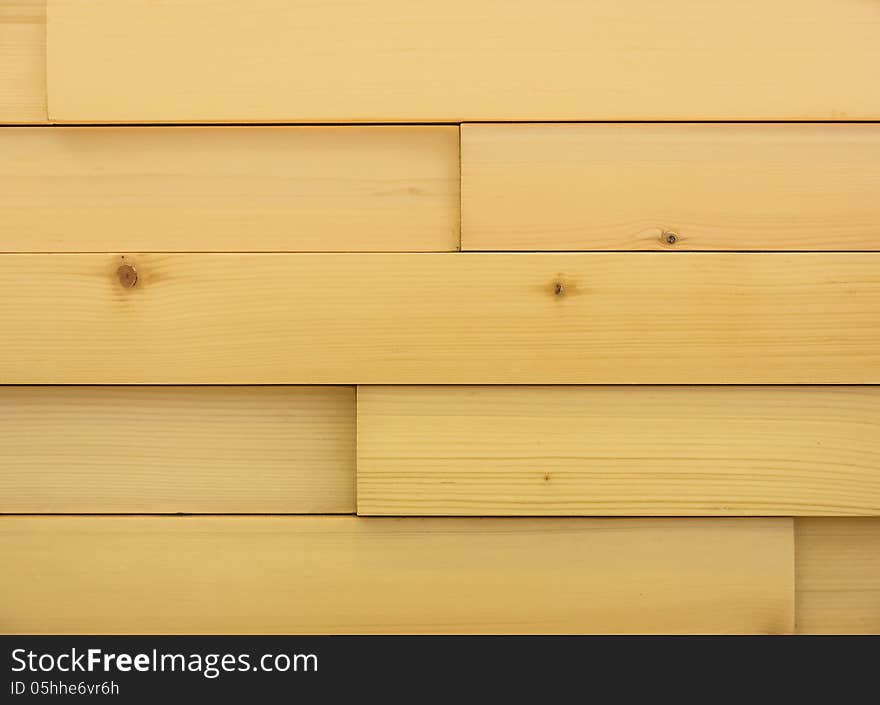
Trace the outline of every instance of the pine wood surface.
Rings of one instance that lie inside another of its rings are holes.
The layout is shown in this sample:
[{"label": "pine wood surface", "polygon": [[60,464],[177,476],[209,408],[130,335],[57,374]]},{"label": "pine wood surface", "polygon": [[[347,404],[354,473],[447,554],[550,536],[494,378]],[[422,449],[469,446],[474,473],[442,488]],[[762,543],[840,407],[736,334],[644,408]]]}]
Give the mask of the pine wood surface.
[{"label": "pine wood surface", "polygon": [[191,633],[558,633],[647,632],[782,633],[793,629],[793,533],[790,519],[707,520],[571,519],[375,519],[351,517],[0,517],[0,552],[4,557],[4,580],[0,582],[0,631],[7,633]]},{"label": "pine wood surface", "polygon": [[358,390],[358,513],[365,515],[645,515],[741,515],[745,516],[880,515],[880,387],[746,386],[486,387],[361,386]]},{"label": "pine wood surface", "polygon": [[355,392],[354,388],[314,387],[156,387],[0,386],[0,513],[351,513],[355,511]]},{"label": "pine wood surface", "polygon": [[7,335],[0,361],[0,384],[753,384],[867,384],[880,382],[880,254],[734,254],[600,253],[590,254],[154,254],[117,256],[93,254],[18,254],[0,256],[0,327]]}]

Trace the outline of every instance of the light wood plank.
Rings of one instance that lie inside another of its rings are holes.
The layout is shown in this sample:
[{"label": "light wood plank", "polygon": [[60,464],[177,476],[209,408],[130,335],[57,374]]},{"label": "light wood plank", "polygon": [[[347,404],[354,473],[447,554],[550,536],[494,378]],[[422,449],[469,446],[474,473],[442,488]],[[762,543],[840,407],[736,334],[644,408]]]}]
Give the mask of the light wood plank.
[{"label": "light wood plank", "polygon": [[0,387],[0,512],[27,513],[354,513],[355,459],[355,401],[353,388],[313,387]]},{"label": "light wood plank", "polygon": [[470,124],[462,126],[462,248],[469,250],[880,250],[880,124]]},{"label": "light wood plank", "polygon": [[49,0],[48,70],[51,118],[63,121],[154,121],[443,122],[498,120],[737,120],[880,119],[879,43],[880,5],[870,0],[749,0],[721,3],[675,0],[659,3],[649,0],[449,0],[427,4],[401,0],[326,0],[292,3],[287,0],[179,0],[162,3],[148,0]]},{"label": "light wood plank", "polygon": [[358,513],[365,515],[669,515],[880,515],[880,387],[477,387],[361,386],[358,391]]},{"label": "light wood plank", "polygon": [[[0,256],[0,328],[4,336],[0,365],[0,383],[35,384],[439,384],[734,383],[849,384],[880,383],[880,255],[866,254],[626,254],[224,254],[115,256],[66,254]],[[126,289],[117,277],[122,262],[135,265],[137,285]]]},{"label": "light wood plank", "polygon": [[790,632],[793,627],[793,529],[788,519],[727,520],[371,519],[352,517],[100,517],[0,517],[0,549],[5,575],[0,584],[0,633],[423,633]]},{"label": "light wood plank", "polygon": [[825,518],[821,519],[800,519],[796,521],[796,607],[797,631],[801,633],[826,634],[880,634],[880,518],[844,519]]},{"label": "light wood plank", "polygon": [[27,124],[48,122],[46,88],[46,0],[1,0],[0,5],[0,124]]},{"label": "light wood plank", "polygon": [[11,129],[0,131],[0,209],[4,214],[0,251],[14,252],[65,251],[451,251],[459,246],[459,167],[458,128],[449,126],[409,127],[213,127]]}]

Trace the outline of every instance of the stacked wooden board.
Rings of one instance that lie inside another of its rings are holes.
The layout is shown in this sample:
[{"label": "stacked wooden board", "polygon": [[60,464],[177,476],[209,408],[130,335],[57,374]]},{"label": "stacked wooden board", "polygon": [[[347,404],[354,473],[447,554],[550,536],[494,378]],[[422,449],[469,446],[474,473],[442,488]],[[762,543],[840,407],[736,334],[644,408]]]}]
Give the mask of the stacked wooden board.
[{"label": "stacked wooden board", "polygon": [[880,64],[880,5],[859,0],[773,0],[768,3],[628,0],[408,3],[397,0],[307,3],[218,0],[0,0],[0,563],[0,633],[880,633]]}]

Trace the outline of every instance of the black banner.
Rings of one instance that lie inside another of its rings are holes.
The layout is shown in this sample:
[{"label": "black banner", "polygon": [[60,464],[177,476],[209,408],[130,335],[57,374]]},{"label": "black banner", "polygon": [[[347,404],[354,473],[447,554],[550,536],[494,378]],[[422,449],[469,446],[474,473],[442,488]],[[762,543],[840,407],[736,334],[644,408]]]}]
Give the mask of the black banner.
[{"label": "black banner", "polygon": [[478,694],[482,696],[545,699],[567,694],[593,700],[609,694],[626,699],[638,696],[713,699],[734,694],[751,699],[773,693],[790,697],[794,692],[850,694],[873,692],[880,640],[876,637],[617,637],[374,636],[256,637],[92,636],[56,637],[0,636],[5,655],[6,677],[0,702],[86,699],[118,703],[176,701],[192,698],[242,702],[257,698],[307,698],[358,697],[369,702],[434,700],[439,697],[467,700]]}]

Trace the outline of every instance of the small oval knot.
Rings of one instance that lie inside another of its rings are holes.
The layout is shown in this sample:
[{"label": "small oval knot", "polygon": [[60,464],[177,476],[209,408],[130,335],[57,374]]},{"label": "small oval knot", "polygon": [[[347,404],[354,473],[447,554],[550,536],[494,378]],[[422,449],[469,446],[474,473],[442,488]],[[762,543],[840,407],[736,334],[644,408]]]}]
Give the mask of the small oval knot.
[{"label": "small oval knot", "polygon": [[119,266],[117,270],[117,276],[121,285],[126,288],[132,288],[138,283],[138,276],[137,271],[134,266],[124,263]]}]

